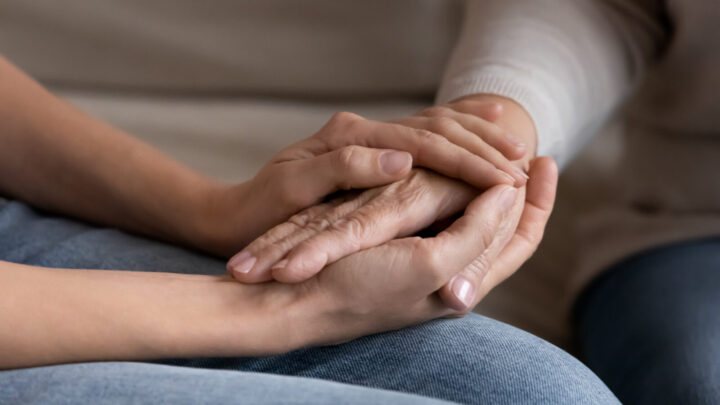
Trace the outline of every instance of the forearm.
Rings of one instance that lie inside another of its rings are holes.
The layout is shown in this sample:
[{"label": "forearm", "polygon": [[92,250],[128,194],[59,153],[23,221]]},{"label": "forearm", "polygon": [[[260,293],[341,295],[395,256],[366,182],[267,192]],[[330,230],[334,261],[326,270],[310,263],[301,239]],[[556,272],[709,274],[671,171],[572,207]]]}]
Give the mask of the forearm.
[{"label": "forearm", "polygon": [[193,244],[195,221],[209,190],[215,186],[211,181],[182,166],[153,148],[85,114],[50,94],[37,83],[0,57],[0,194],[23,200],[41,208],[70,215],[101,224],[114,226],[185,244]]},{"label": "forearm", "polygon": [[247,286],[222,277],[138,272],[49,269],[0,262],[0,325],[0,369],[14,368],[73,362],[107,360],[131,360],[199,356],[241,356],[279,353],[311,343],[317,306],[311,306],[306,298],[300,299],[291,286],[273,285]]}]

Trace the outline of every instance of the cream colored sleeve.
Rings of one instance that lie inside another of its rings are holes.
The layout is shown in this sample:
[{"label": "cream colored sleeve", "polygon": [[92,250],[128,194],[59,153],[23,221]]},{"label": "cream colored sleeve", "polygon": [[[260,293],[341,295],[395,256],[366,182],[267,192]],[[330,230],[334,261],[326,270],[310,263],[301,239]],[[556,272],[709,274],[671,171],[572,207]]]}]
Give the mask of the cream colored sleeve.
[{"label": "cream colored sleeve", "polygon": [[437,96],[437,103],[442,104],[471,94],[488,93],[508,97],[520,103],[530,114],[538,132],[538,155],[552,155],[561,166],[565,165],[620,103],[638,81],[648,64],[656,57],[667,38],[667,31],[662,21],[662,9],[657,0],[468,0],[465,12],[464,26]]}]

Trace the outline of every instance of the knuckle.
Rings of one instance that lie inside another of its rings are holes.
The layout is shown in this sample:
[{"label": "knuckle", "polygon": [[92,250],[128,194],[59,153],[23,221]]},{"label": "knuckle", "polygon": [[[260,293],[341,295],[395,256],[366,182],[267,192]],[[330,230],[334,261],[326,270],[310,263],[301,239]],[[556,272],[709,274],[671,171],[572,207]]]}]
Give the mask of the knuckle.
[{"label": "knuckle", "polygon": [[345,170],[353,168],[359,165],[362,157],[358,146],[352,145],[340,149],[336,155],[335,163],[336,169],[341,170]]},{"label": "knuckle", "polygon": [[482,280],[488,272],[490,268],[490,263],[485,253],[483,253],[472,261],[467,267],[468,269],[473,275],[477,280]]},{"label": "knuckle", "polygon": [[304,228],[313,232],[319,233],[327,229],[330,224],[327,218],[317,218],[312,220],[308,222]]},{"label": "knuckle", "polygon": [[312,220],[313,216],[310,210],[306,210],[301,212],[290,217],[287,221],[288,223],[293,225],[297,228],[303,228]]},{"label": "knuckle", "polygon": [[338,130],[347,130],[355,125],[363,119],[362,117],[356,114],[350,112],[344,111],[339,112],[335,112],[328,122],[328,127],[332,129],[331,134],[337,134],[342,132]]},{"label": "knuckle", "polygon": [[332,228],[336,231],[344,235],[346,235],[352,238],[361,238],[365,233],[368,229],[367,221],[362,217],[354,215],[347,218],[343,218],[332,225]]},{"label": "knuckle", "polygon": [[418,202],[424,197],[428,195],[430,190],[427,180],[427,173],[423,171],[413,171],[405,181],[394,183],[387,188],[388,192],[392,197],[392,206],[399,207],[402,209],[412,206]]},{"label": "knuckle", "polygon": [[444,134],[455,131],[459,125],[454,119],[444,116],[438,116],[430,118],[429,126],[432,131],[440,134]]},{"label": "knuckle", "polygon": [[443,116],[447,115],[450,113],[450,109],[446,107],[440,106],[431,106],[422,110],[421,115],[428,117],[432,117]]},{"label": "knuckle", "polygon": [[335,113],[334,113],[330,120],[330,122],[341,125],[351,123],[363,118],[358,115],[350,112],[344,111],[340,111]]},{"label": "knuckle", "polygon": [[416,136],[420,139],[421,142],[425,142],[429,144],[434,147],[437,147],[440,143],[450,142],[442,136],[430,130],[426,129],[415,129]]},{"label": "knuckle", "polygon": [[359,115],[344,111],[334,113],[328,121],[314,136],[325,142],[332,142],[336,137],[341,136],[344,132],[348,131],[350,127],[354,125],[362,119]]}]

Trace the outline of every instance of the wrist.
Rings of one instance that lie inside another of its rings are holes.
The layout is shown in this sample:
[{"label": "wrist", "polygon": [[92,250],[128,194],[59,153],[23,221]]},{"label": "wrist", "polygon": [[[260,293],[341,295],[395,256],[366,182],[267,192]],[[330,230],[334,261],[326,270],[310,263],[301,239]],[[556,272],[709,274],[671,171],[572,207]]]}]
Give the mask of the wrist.
[{"label": "wrist", "polygon": [[[308,294],[304,285],[295,284],[268,283],[253,285],[241,284],[227,277],[215,277],[205,283],[204,293],[194,293],[204,297],[203,311],[199,312],[193,324],[200,325],[188,341],[192,346],[188,352],[189,356],[254,356],[278,354],[320,343],[325,340],[323,334],[328,328],[322,294]],[[185,320],[178,331],[179,336],[188,337]]]}]

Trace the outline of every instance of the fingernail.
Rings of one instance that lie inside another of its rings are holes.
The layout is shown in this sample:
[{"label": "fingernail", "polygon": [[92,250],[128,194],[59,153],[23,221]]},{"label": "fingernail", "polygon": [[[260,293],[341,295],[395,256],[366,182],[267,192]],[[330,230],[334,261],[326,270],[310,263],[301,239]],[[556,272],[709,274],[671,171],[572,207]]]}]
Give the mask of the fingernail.
[{"label": "fingernail", "polygon": [[247,251],[243,251],[238,254],[231,259],[228,264],[232,271],[236,273],[240,273],[245,274],[249,272],[257,261],[257,258],[253,256]]},{"label": "fingernail", "polygon": [[270,268],[273,270],[277,270],[286,267],[287,263],[288,263],[288,259],[284,259],[280,261]]},{"label": "fingernail", "polygon": [[411,163],[411,155],[406,152],[393,151],[389,151],[381,154],[379,158],[379,162],[382,170],[386,173],[390,175],[394,175],[399,173],[409,167]]},{"label": "fingernail", "polygon": [[453,294],[457,297],[459,301],[463,303],[466,309],[471,309],[474,299],[474,289],[472,285],[468,280],[461,276],[456,276],[452,284],[452,290]]},{"label": "fingernail", "polygon": [[516,175],[521,177],[527,180],[529,179],[529,176],[521,169],[517,167],[513,167],[513,171]]},{"label": "fingernail", "polygon": [[504,187],[504,188],[498,197],[498,201],[500,208],[504,211],[509,211],[512,207],[514,205],[517,194],[517,189],[513,187]]}]

